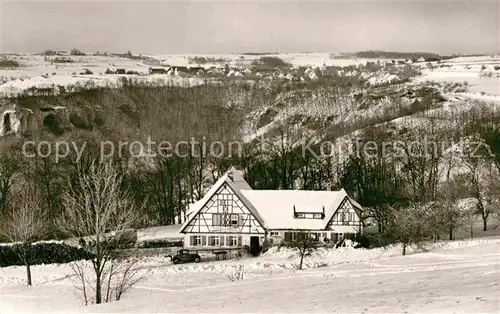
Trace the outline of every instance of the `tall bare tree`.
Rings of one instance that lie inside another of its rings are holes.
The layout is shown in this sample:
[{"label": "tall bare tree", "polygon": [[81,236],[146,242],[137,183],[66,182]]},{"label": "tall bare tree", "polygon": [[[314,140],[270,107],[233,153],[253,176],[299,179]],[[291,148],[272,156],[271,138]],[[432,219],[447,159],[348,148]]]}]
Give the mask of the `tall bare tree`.
[{"label": "tall bare tree", "polygon": [[483,221],[483,231],[487,231],[488,227],[488,220],[499,197],[497,180],[498,172],[492,160],[492,154],[489,145],[482,140],[475,137],[471,137],[465,139],[455,150],[455,155],[457,155],[462,165],[470,176],[470,186],[474,197],[476,201],[477,214],[480,215]]},{"label": "tall bare tree", "polygon": [[79,171],[77,178],[69,187],[67,192],[63,196],[63,210],[61,224],[63,230],[71,237],[77,239],[82,247],[94,256],[91,260],[95,276],[95,303],[99,304],[103,301],[102,296],[103,292],[102,288],[105,283],[106,267],[116,259],[116,239],[132,228],[137,220],[137,211],[128,191],[123,189],[123,175],[119,173],[111,163],[99,163],[94,162],[89,169]]},{"label": "tall bare tree", "polygon": [[20,259],[26,265],[27,285],[31,286],[32,282],[31,269],[30,265],[31,261],[31,247],[33,242],[40,240],[47,231],[48,223],[46,212],[42,209],[41,202],[41,198],[38,192],[34,186],[30,184],[26,184],[12,199],[8,211],[4,215],[1,221],[0,228],[0,234],[15,245],[15,249]]}]

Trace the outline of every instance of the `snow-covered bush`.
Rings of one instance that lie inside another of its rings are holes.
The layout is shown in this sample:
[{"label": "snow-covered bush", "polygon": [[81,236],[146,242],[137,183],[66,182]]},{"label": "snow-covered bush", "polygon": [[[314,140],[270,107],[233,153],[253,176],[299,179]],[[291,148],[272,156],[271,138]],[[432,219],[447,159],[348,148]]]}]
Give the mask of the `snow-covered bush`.
[{"label": "snow-covered bush", "polygon": [[236,281],[243,280],[246,273],[243,265],[239,265],[233,274],[228,275],[228,278],[232,281]]}]

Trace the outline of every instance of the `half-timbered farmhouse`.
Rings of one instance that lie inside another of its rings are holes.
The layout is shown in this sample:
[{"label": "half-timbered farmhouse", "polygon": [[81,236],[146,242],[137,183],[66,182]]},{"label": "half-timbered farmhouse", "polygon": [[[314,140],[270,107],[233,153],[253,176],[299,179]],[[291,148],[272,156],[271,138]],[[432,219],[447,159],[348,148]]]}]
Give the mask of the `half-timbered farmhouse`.
[{"label": "half-timbered farmhouse", "polygon": [[253,190],[244,179],[241,173],[232,167],[215,183],[202,199],[190,205],[186,222],[182,226],[180,231],[184,236],[185,247],[197,248],[212,247],[235,247],[248,246],[251,250],[258,250],[267,238],[271,244],[279,244],[285,241],[294,239],[298,232],[306,232],[319,241],[336,241],[344,237],[362,232],[362,226],[360,218],[362,209],[360,205],[347,195],[344,189],[337,191],[274,190]]}]

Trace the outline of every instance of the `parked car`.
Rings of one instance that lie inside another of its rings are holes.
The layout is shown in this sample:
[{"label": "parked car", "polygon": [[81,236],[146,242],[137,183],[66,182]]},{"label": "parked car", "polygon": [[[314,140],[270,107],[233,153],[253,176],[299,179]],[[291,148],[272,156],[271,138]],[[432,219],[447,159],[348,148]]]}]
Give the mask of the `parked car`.
[{"label": "parked car", "polygon": [[182,250],[178,250],[176,255],[172,256],[171,255],[167,255],[167,257],[171,257],[170,258],[174,264],[177,264],[181,262],[193,262],[198,263],[202,260],[201,259],[197,251]]}]

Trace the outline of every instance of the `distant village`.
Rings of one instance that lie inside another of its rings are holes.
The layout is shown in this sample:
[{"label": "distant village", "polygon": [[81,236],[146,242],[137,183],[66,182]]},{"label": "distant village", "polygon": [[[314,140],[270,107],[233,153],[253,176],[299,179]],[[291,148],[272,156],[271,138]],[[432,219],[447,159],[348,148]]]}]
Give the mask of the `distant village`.
[{"label": "distant village", "polygon": [[[398,60],[368,61],[363,65],[342,67],[338,66],[327,66],[325,62],[322,67],[311,67],[268,67],[250,66],[246,67],[240,66],[232,66],[228,64],[222,65],[202,66],[200,65],[186,66],[165,65],[149,67],[149,75],[165,75],[183,77],[216,78],[221,78],[225,77],[232,78],[258,79],[271,80],[285,80],[293,82],[317,80],[322,77],[335,76],[351,76],[362,73],[356,73],[355,69],[365,69],[371,72],[386,69],[397,66],[403,66],[409,64],[426,62],[425,58],[421,57],[417,59]],[[104,74],[141,75],[136,71],[129,71],[123,68],[108,68]],[[93,74],[90,70],[85,69],[81,74]]]}]

